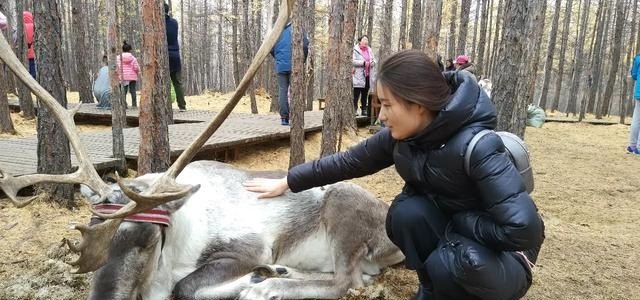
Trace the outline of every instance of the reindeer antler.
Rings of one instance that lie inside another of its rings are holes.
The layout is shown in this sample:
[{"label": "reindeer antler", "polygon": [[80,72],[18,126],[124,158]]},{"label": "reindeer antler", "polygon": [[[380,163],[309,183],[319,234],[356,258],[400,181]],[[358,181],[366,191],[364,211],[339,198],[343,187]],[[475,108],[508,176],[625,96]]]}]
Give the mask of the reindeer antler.
[{"label": "reindeer antler", "polygon": [[[22,80],[50,111],[63,129],[78,159],[79,165],[77,170],[70,174],[55,175],[43,174],[34,174],[15,177],[0,169],[0,187],[17,207],[24,207],[33,201],[36,197],[28,199],[20,199],[17,195],[22,188],[43,182],[83,184],[89,187],[103,199],[111,192],[111,188],[100,177],[94,168],[86,150],[82,144],[73,120],[74,114],[80,109],[80,104],[74,109],[66,110],[43,88],[32,78],[14,54],[4,36],[0,34],[0,59]],[[80,253],[80,258],[71,264],[78,267],[76,272],[81,273],[93,271],[103,265],[106,260],[106,251],[116,230],[122,219],[108,220],[93,227],[79,226],[75,229],[81,230],[84,240],[77,246],[67,241],[68,246],[72,251]]]},{"label": "reindeer antler", "polygon": [[[178,195],[186,195],[193,191],[194,187],[190,185],[185,185],[179,184],[174,180],[177,176],[193,158],[197,152],[221,125],[223,123],[244,94],[255,74],[277,41],[285,26],[294,3],[293,0],[281,1],[279,14],[272,30],[262,44],[257,53],[230,100],[225,106],[209,124],[205,130],[196,138],[161,177],[157,179],[151,187],[141,193],[137,193],[130,189],[124,188],[122,190],[125,195],[134,200],[118,211],[112,214],[96,214],[103,218],[122,218],[174,200]],[[121,188],[124,185],[119,182]]]},{"label": "reindeer antler", "polygon": [[91,163],[87,151],[81,143],[77,130],[73,121],[73,116],[78,109],[67,110],[63,107],[43,88],[35,81],[14,54],[4,36],[0,35],[0,58],[17,76],[23,82],[24,82],[51,112],[62,127],[79,161],[79,166],[77,171],[71,174],[55,175],[38,174],[15,177],[4,171],[0,170],[0,187],[9,197],[15,206],[22,207],[30,203],[34,199],[20,200],[17,195],[18,191],[25,187],[44,182],[69,183],[85,184],[103,197],[107,195],[111,190],[109,186],[103,182]]}]

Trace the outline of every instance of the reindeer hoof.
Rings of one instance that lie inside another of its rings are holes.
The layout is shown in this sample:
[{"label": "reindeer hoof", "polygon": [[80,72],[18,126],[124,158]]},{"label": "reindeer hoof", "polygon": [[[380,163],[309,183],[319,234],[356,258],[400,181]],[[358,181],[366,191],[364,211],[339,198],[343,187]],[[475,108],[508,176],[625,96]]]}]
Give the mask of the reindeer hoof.
[{"label": "reindeer hoof", "polygon": [[268,278],[281,277],[288,277],[289,273],[286,267],[276,266],[264,265],[262,266],[254,267],[251,278],[251,283],[258,283],[263,281]]}]

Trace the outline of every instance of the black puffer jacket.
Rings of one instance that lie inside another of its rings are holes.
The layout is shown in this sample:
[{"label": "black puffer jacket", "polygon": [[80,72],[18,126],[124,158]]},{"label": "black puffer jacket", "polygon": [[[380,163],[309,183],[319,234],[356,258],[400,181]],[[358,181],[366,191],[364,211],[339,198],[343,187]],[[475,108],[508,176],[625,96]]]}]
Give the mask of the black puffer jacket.
[{"label": "black puffer jacket", "polygon": [[451,100],[424,131],[411,138],[399,141],[393,139],[389,131],[385,129],[363,142],[343,152],[292,168],[288,175],[288,184],[292,191],[296,192],[313,187],[371,174],[394,164],[398,172],[410,188],[430,196],[443,211],[452,217],[452,224],[455,231],[479,242],[492,249],[506,251],[528,251],[528,256],[534,260],[544,237],[542,221],[532,200],[526,192],[522,179],[510,160],[499,137],[493,133],[483,137],[474,148],[470,163],[470,177],[466,173],[464,167],[464,154],[474,134],[484,129],[493,129],[496,124],[496,110],[488,96],[480,89],[473,75],[465,71],[444,73],[454,93]]}]

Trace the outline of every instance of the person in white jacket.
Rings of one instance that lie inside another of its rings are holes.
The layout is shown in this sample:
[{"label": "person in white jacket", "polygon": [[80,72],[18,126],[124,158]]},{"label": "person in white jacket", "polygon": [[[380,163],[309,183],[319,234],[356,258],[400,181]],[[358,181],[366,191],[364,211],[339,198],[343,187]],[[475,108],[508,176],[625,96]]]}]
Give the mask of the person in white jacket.
[{"label": "person in white jacket", "polygon": [[369,46],[368,37],[365,35],[358,39],[358,44],[355,45],[353,49],[353,55],[352,59],[353,67],[352,76],[354,93],[354,97],[353,101],[354,105],[354,111],[357,112],[358,100],[360,98],[361,107],[361,115],[366,116],[368,111],[367,101],[368,102],[369,91],[372,89],[375,78],[375,71],[374,67],[376,63],[373,51]]}]

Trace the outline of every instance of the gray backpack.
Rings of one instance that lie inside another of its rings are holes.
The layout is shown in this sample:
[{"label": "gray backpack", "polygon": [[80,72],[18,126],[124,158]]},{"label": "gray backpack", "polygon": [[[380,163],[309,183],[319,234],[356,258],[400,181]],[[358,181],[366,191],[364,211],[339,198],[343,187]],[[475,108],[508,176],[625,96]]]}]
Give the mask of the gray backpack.
[{"label": "gray backpack", "polygon": [[467,175],[470,175],[470,159],[472,152],[479,140],[487,134],[494,133],[500,137],[508,153],[511,160],[516,168],[519,172],[525,184],[527,193],[531,193],[534,189],[534,179],[529,157],[529,153],[524,141],[512,133],[501,131],[496,132],[492,130],[485,129],[477,133],[471,140],[466,151],[464,165]]}]

